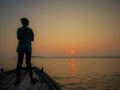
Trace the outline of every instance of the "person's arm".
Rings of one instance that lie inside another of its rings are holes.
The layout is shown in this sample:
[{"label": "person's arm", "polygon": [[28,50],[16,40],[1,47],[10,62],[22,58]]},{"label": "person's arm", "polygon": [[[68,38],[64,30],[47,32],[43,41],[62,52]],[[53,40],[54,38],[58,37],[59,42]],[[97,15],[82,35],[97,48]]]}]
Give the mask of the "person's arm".
[{"label": "person's arm", "polygon": [[20,33],[18,28],[17,31],[17,39],[20,40]]},{"label": "person's arm", "polygon": [[32,30],[32,34],[31,41],[34,41],[34,34]]}]

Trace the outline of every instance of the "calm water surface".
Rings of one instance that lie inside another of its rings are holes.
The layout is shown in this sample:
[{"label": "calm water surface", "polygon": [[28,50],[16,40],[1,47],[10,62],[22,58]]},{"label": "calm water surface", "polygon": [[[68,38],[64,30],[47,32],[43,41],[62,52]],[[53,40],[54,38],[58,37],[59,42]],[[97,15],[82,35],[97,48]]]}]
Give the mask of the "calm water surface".
[{"label": "calm water surface", "polygon": [[[120,90],[120,59],[104,58],[68,58],[43,58],[36,57],[32,58],[32,63],[38,67],[40,67],[38,68],[44,67],[44,70],[54,79],[59,83],[63,90]],[[16,67],[17,60],[16,59],[13,59],[9,60],[0,60],[0,69],[2,66],[5,70],[9,70],[12,69]],[[25,65],[25,61],[24,63],[23,67]]]}]

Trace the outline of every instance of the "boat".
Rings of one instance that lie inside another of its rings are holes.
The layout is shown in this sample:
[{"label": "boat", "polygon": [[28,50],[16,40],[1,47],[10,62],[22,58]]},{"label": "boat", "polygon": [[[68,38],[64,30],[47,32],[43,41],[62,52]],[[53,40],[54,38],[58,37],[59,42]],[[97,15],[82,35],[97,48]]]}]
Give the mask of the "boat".
[{"label": "boat", "polygon": [[38,69],[40,68],[33,66],[35,67],[32,67],[33,74],[33,78],[37,80],[38,81],[34,84],[31,84],[30,80],[31,80],[29,76],[29,74],[26,68],[27,67],[22,67],[21,70],[20,80],[20,84],[19,85],[15,85],[16,77],[16,69],[11,70],[6,72],[2,72],[0,75],[0,90],[61,90],[61,89],[58,83],[54,80],[46,73],[43,71],[43,67],[42,69]]}]

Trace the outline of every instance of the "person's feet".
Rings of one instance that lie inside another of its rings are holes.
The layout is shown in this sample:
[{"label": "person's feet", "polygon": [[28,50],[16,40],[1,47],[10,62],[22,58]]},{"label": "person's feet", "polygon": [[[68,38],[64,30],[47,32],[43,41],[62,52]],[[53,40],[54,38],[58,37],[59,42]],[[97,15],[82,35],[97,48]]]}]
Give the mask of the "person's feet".
[{"label": "person's feet", "polygon": [[16,80],[15,85],[19,85],[20,83],[20,81],[18,80]]},{"label": "person's feet", "polygon": [[31,84],[34,84],[39,81],[35,79],[32,79],[31,82]]},{"label": "person's feet", "polygon": [[[39,81],[36,79],[32,79],[31,82],[31,84],[34,84]],[[16,80],[15,84],[16,86],[20,84],[20,81],[18,80]]]}]

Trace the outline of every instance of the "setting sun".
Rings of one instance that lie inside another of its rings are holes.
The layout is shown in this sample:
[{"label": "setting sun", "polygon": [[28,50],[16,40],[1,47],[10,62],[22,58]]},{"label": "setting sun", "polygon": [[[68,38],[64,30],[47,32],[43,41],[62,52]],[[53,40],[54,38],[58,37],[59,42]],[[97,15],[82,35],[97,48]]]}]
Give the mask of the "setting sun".
[{"label": "setting sun", "polygon": [[73,50],[71,50],[70,53],[72,55],[76,52]]}]

